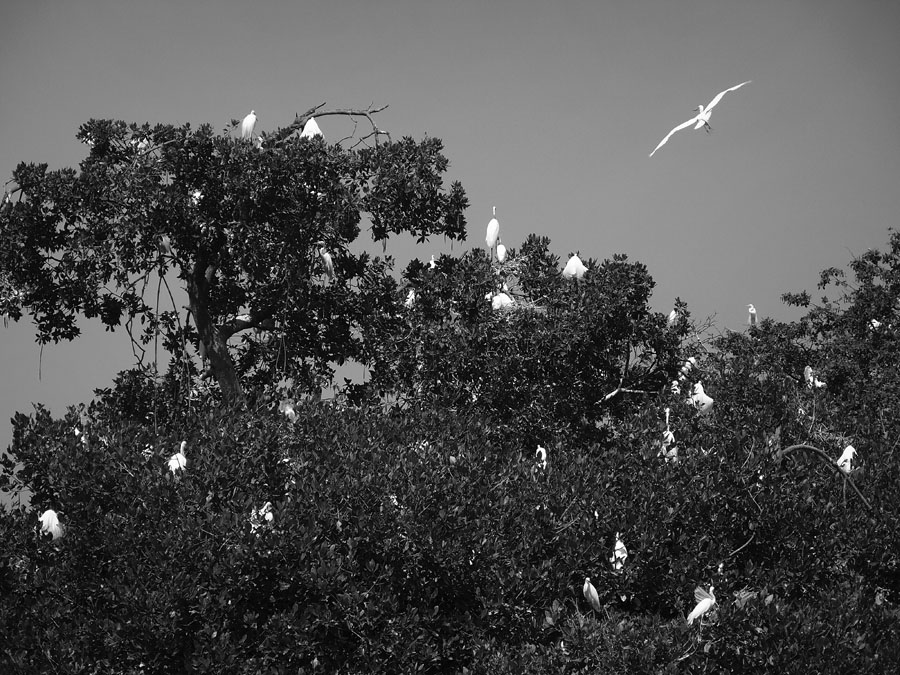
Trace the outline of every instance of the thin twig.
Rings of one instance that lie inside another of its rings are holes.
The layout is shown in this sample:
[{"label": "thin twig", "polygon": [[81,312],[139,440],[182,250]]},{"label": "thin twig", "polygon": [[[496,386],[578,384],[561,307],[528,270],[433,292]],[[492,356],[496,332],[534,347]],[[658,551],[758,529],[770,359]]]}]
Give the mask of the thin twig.
[{"label": "thin twig", "polygon": [[830,467],[850,485],[862,501],[865,507],[871,512],[873,508],[860,491],[850,476],[846,473],[823,451],[813,446],[802,444],[797,444],[787,447],[781,451],[780,456],[784,457],[793,452],[801,450],[811,453],[815,456],[819,457],[824,463]]}]

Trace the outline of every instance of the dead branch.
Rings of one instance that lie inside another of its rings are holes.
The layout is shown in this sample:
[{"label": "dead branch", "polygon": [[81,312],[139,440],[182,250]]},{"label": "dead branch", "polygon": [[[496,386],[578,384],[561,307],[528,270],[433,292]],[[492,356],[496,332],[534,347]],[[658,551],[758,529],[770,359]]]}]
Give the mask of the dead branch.
[{"label": "dead branch", "polygon": [[872,512],[873,508],[860,491],[850,476],[846,473],[823,451],[813,446],[802,444],[796,444],[782,450],[776,456],[782,458],[793,452],[802,450],[819,458],[835,472],[844,479],[845,483],[850,485],[862,501],[867,510]]},{"label": "dead branch", "polygon": [[359,142],[368,138],[375,137],[376,145],[379,136],[385,136],[391,141],[390,133],[379,129],[372,116],[384,110],[389,106],[386,105],[376,108],[371,105],[364,109],[352,109],[354,108],[322,110],[325,105],[324,101],[323,103],[313,107],[301,114],[297,114],[294,121],[288,126],[275,131],[269,138],[273,138],[276,146],[281,144],[295,133],[302,132],[303,128],[308,120],[313,117],[336,116],[362,117],[367,119],[372,128],[372,132],[363,137]]}]

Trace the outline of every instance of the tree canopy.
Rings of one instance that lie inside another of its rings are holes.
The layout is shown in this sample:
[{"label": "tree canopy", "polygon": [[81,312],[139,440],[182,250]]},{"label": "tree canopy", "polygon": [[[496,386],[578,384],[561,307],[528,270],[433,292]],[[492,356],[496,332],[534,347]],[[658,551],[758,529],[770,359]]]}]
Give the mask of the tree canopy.
[{"label": "tree canopy", "polygon": [[[466,196],[460,184],[442,185],[448,165],[439,139],[394,141],[374,123],[375,109],[333,112],[369,123],[371,133],[333,143],[299,134],[318,106],[262,139],[235,139],[234,131],[92,120],[78,132],[90,149],[78,170],[19,164],[10,198],[0,209],[0,311],[10,320],[33,319],[40,342],[77,338],[79,316],[126,328],[137,346],[159,338],[172,359],[162,376],[140,363],[57,420],[42,406],[13,418],[13,442],[0,471],[0,488],[31,499],[0,514],[0,662],[3,672],[223,673],[408,672],[894,672],[900,665],[900,480],[897,353],[900,330],[900,234],[891,231],[888,247],[822,273],[817,301],[806,291],[783,296],[803,317],[716,334],[696,322],[681,299],[669,317],[650,308],[653,280],[647,267],[622,255],[587,261],[583,277],[566,279],[546,237],[531,235],[501,262],[478,249],[424,263],[415,259],[395,279],[390,259],[350,251],[366,227],[376,244],[398,233],[464,239]],[[366,382],[345,382],[329,402],[315,394],[334,379],[333,364],[352,359],[368,366]],[[707,610],[696,622],[685,621],[699,600],[714,597]],[[714,401],[708,410],[693,400],[699,384]],[[857,451],[848,465],[836,461],[849,446]]]}]

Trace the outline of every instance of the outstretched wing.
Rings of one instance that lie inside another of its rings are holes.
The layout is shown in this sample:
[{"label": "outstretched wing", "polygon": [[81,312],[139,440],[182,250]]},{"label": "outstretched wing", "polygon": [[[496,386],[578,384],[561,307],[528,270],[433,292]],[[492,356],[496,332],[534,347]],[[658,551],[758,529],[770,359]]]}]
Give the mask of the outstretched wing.
[{"label": "outstretched wing", "polygon": [[698,603],[702,601],[707,599],[711,600],[712,598],[709,593],[699,586],[695,588],[694,595],[695,599]]},{"label": "outstretched wing", "polygon": [[661,148],[669,139],[673,134],[680,130],[692,125],[696,122],[697,118],[695,117],[677,126],[669,132],[666,136],[650,154],[649,157],[652,157],[655,152]]},{"label": "outstretched wing", "polygon": [[752,81],[745,81],[735,86],[725,90],[716,95],[709,104],[706,109],[707,112],[712,109],[723,97],[727,93],[735,90],[751,82]]}]

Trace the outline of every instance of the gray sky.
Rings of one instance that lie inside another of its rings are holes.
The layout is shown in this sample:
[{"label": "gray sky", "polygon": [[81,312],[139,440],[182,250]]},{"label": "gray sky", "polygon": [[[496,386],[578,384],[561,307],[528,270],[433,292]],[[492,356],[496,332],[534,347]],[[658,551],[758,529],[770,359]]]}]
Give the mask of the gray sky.
[{"label": "gray sky", "polygon": [[[7,4],[0,30],[0,172],[4,182],[20,160],[50,163],[51,168],[77,165],[87,149],[73,138],[78,126],[90,117],[223,126],[255,108],[259,130],[271,131],[318,102],[340,107],[390,104],[378,122],[395,136],[443,138],[452,178],[461,180],[471,199],[469,240],[453,252],[484,245],[484,230],[495,204],[504,243],[516,248],[529,232],[547,235],[560,257],[574,251],[599,260],[620,252],[646,264],[657,283],[653,305],[666,313],[677,295],[688,302],[696,318],[716,313],[719,328],[740,328],[751,301],[763,316],[789,319],[797,316],[778,299],[783,291],[813,290],[820,270],[885,243],[900,211],[900,3],[895,0],[632,0],[621,2],[442,1],[193,1],[83,0],[76,2],[36,0]],[[0,446],[9,443],[9,416],[41,400],[59,415],[67,404],[89,399],[94,388],[108,386],[114,373],[131,365],[131,353],[125,333],[108,334],[90,323],[77,343],[44,347],[42,361],[29,321],[0,330]],[[722,90],[748,79],[753,83],[725,96],[712,115],[713,134],[681,130],[651,159],[647,156],[665,134]],[[410,239],[388,247],[400,262],[450,250],[449,243],[437,239],[414,252]],[[319,125],[334,140],[339,122],[326,118]]]}]

